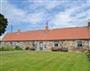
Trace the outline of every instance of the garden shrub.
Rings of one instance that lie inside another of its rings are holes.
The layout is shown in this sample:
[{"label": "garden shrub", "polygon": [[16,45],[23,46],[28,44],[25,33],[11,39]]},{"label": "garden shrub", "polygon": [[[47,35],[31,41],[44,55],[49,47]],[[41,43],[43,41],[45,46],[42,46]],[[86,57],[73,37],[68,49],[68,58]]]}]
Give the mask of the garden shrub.
[{"label": "garden shrub", "polygon": [[52,47],[52,51],[59,51],[68,52],[68,48],[62,47],[64,48],[56,47]]},{"label": "garden shrub", "polygon": [[28,47],[26,47],[25,50],[30,50],[30,48]]},{"label": "garden shrub", "polygon": [[23,50],[20,46],[16,46],[15,49],[18,50]]},{"label": "garden shrub", "polygon": [[90,48],[87,53],[88,60],[90,61]]},{"label": "garden shrub", "polygon": [[14,48],[9,46],[4,46],[6,47],[2,47],[1,46],[0,51],[11,51],[16,50]]},{"label": "garden shrub", "polygon": [[35,51],[35,48],[33,47],[31,48],[30,49],[30,50]]}]

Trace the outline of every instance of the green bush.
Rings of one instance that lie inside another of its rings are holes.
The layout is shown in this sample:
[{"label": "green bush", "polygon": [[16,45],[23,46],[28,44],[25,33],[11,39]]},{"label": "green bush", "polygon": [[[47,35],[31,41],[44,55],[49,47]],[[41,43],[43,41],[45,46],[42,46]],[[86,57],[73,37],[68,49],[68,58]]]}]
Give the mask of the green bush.
[{"label": "green bush", "polygon": [[18,50],[23,50],[20,46],[16,46],[15,49]]},{"label": "green bush", "polygon": [[30,50],[30,48],[28,47],[26,47],[25,50]]},{"label": "green bush", "polygon": [[5,47],[1,47],[0,50],[1,51],[11,51],[16,50],[12,47],[6,46]]},{"label": "green bush", "polygon": [[0,51],[9,51],[20,50],[24,50],[18,46],[17,45],[14,49],[12,46],[3,46],[5,47],[0,47]]},{"label": "green bush", "polygon": [[88,60],[90,61],[90,48],[87,53]]}]

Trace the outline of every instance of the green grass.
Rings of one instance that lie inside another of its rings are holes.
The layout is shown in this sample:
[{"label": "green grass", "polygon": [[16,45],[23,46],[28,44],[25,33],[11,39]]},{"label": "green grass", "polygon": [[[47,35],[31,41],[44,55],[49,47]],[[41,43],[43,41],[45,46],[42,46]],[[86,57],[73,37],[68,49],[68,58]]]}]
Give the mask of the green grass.
[{"label": "green grass", "polygon": [[72,53],[56,52],[38,52],[22,51],[1,51],[0,54],[0,71],[90,71],[90,62],[88,62],[88,61],[85,54],[83,53]]}]

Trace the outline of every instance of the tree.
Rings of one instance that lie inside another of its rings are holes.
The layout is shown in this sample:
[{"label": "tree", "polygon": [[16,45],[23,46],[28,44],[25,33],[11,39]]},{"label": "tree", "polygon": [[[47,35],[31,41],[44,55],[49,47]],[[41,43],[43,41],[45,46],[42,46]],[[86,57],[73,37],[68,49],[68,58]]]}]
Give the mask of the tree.
[{"label": "tree", "polygon": [[7,24],[8,22],[6,18],[1,14],[0,15],[0,37],[6,30]]}]

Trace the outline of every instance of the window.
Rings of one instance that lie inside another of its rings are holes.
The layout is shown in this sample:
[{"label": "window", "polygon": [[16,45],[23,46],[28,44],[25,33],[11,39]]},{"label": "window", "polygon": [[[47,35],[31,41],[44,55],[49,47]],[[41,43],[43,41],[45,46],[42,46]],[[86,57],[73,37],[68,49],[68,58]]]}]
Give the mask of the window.
[{"label": "window", "polygon": [[8,42],[13,46],[17,45],[16,44],[16,42],[12,41],[14,42]]},{"label": "window", "polygon": [[55,47],[58,47],[59,42],[57,41],[55,41],[54,44]]},{"label": "window", "polygon": [[55,43],[55,47],[58,47],[58,43]]},{"label": "window", "polygon": [[83,45],[82,46],[82,41],[77,41],[77,47],[82,47]]}]

